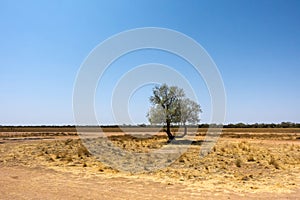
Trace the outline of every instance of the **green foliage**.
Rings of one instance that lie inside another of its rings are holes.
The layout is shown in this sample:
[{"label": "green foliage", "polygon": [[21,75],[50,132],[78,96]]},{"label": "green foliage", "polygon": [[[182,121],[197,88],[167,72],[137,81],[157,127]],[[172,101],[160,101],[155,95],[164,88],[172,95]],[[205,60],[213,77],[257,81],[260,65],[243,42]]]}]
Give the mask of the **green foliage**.
[{"label": "green foliage", "polygon": [[154,106],[150,108],[149,113],[147,115],[148,119],[151,124],[162,124],[164,123],[166,118],[166,114],[163,108],[159,105],[154,105]]},{"label": "green foliage", "polygon": [[164,84],[160,86],[156,86],[153,90],[153,96],[150,97],[150,102],[154,105],[150,109],[147,115],[148,119],[151,124],[175,123],[181,123],[185,125],[187,123],[194,124],[200,121],[199,117],[199,113],[202,112],[199,105],[195,102],[185,97],[184,90],[175,86],[169,86]]},{"label": "green foliage", "polygon": [[199,105],[195,102],[187,98],[181,100],[179,105],[180,107],[180,113],[178,113],[179,119],[180,117],[180,122],[184,124],[185,125],[186,123],[195,124],[199,122],[200,121],[199,114],[199,113],[203,111],[200,109],[200,105]]}]

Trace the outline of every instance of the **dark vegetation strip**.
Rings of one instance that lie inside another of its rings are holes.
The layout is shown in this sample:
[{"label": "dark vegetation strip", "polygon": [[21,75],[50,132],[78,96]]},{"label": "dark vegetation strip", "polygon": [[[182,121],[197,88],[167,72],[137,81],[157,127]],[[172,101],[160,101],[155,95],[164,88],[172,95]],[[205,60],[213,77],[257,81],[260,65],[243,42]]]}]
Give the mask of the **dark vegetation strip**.
[{"label": "dark vegetation strip", "polygon": [[[50,135],[52,131],[54,133],[52,134],[67,135],[69,134],[65,133],[66,132],[70,133],[79,131],[82,132],[97,132],[101,131],[108,132],[163,132],[163,128],[145,127],[101,127],[101,129],[98,127],[84,127],[77,129],[74,127],[54,127],[50,126],[38,127],[33,126],[23,127],[8,127],[0,126],[0,132],[41,132],[45,133],[49,132]],[[294,133],[292,132],[300,133],[300,128],[222,128],[222,132],[233,132],[235,133],[240,132],[244,133],[248,132],[265,133]],[[188,127],[189,132],[195,131],[200,132],[207,132],[208,128]],[[173,132],[177,132],[178,128],[173,127],[172,130]],[[218,128],[212,128],[209,130],[221,130]]]},{"label": "dark vegetation strip", "polygon": [[[55,133],[62,132],[75,132],[79,131],[84,132],[97,132],[101,131],[108,132],[155,132],[164,131],[163,126],[157,126],[141,124],[136,126],[125,125],[119,126],[115,125],[111,126],[75,126],[71,125],[65,126],[0,126],[0,132],[57,132]],[[224,132],[271,132],[275,133],[280,132],[298,132],[300,129],[300,123],[283,122],[279,124],[245,124],[241,123],[237,124],[220,125],[212,124],[211,125],[207,124],[202,124],[195,126],[188,126],[188,130],[196,130],[198,127],[198,132],[206,132],[208,128],[222,128]],[[172,126],[172,131],[178,131],[178,126]]]}]

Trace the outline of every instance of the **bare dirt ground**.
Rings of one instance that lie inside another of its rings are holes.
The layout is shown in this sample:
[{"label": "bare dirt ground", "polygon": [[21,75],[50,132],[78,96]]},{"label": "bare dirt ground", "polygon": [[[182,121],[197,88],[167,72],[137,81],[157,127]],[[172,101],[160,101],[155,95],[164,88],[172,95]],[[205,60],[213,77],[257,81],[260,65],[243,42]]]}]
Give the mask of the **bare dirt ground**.
[{"label": "bare dirt ground", "polygon": [[[101,162],[85,148],[80,139],[73,133],[55,134],[49,135],[45,134],[15,133],[11,134],[3,133],[0,142],[0,199],[133,199],[299,199],[300,193],[300,149],[299,130],[291,131],[285,133],[281,130],[280,132],[229,132],[219,139],[212,152],[203,158],[198,157],[204,138],[204,134],[200,133],[193,139],[187,151],[168,166],[156,171],[146,170],[137,174],[120,171]],[[127,152],[142,153],[161,148],[166,143],[167,139],[163,134],[149,137],[138,137],[121,134],[109,134],[112,144]],[[113,157],[108,158],[116,163],[129,165],[135,165],[139,160],[117,160]],[[179,140],[175,148],[181,148],[186,145],[185,141]],[[102,138],[97,138],[94,144],[101,144]]]}]

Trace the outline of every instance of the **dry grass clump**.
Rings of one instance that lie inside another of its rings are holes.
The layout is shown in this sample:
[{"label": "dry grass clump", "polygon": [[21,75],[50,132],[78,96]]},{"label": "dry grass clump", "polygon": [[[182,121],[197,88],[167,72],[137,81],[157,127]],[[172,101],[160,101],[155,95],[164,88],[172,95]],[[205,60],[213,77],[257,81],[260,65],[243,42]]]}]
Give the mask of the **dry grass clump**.
[{"label": "dry grass clump", "polygon": [[130,135],[126,135],[121,137],[119,136],[113,136],[109,137],[110,142],[111,141],[113,145],[122,149],[131,152],[144,153],[148,153],[149,151],[161,148],[163,145],[167,144],[167,137],[165,136],[159,136],[153,135],[155,136],[147,135],[136,135],[134,136]]},{"label": "dry grass clump", "polygon": [[276,169],[280,169],[280,165],[278,161],[272,156],[271,157],[271,158],[269,162],[269,164],[274,166]]},{"label": "dry grass clump", "polygon": [[248,142],[244,141],[243,141],[239,143],[238,144],[238,148],[242,150],[243,151],[250,152],[251,150],[250,144]]},{"label": "dry grass clump", "polygon": [[250,154],[247,159],[247,162],[255,162],[256,160],[255,156],[252,154]]},{"label": "dry grass clump", "polygon": [[244,162],[239,158],[237,159],[236,159],[235,163],[237,167],[241,167],[242,166],[242,162]]},{"label": "dry grass clump", "polygon": [[272,145],[268,145],[252,144],[245,141],[235,143],[227,143],[218,147],[216,153],[219,155],[229,158],[229,160],[235,159],[234,162],[235,166],[239,167],[243,164],[250,165],[257,165],[258,167],[267,168],[273,167],[276,169],[284,168],[284,166],[296,165],[300,163],[299,154],[299,146],[286,144],[275,147]]}]

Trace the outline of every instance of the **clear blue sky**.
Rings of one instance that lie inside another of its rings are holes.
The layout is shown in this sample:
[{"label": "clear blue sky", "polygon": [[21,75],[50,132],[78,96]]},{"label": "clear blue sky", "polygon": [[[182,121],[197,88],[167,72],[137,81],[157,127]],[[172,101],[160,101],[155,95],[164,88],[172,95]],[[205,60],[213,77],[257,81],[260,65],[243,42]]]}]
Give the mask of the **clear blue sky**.
[{"label": "clear blue sky", "polygon": [[[0,0],[0,124],[74,124],[72,106],[72,93],[76,75],[82,62],[93,48],[107,38],[122,31],[134,28],[145,27],[161,27],[173,29],[181,32],[193,38],[205,48],[217,65],[223,78],[227,96],[227,108],[226,123],[242,122],[247,123],[263,122],[300,121],[300,1],[284,0],[277,1],[273,0],[239,1],[228,0],[186,1],[167,0],[131,1],[67,1],[63,0],[39,1],[26,1]],[[186,64],[180,60],[156,51],[146,51],[120,59],[106,76],[107,81],[106,86],[108,92],[111,85],[121,77],[123,72],[140,64],[151,62],[158,62],[173,66],[182,73],[193,73],[179,68]],[[151,94],[152,85],[148,85],[135,93],[129,103],[129,109],[134,123],[147,123],[146,112],[149,105],[148,98]],[[198,92],[199,102],[203,108],[202,122],[209,122],[210,108],[208,95],[204,84],[199,82]],[[108,108],[104,111],[97,114],[102,124],[114,123]],[[96,99],[101,97],[100,86]],[[101,110],[102,105],[96,105],[97,110]]]}]

